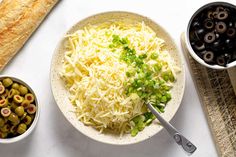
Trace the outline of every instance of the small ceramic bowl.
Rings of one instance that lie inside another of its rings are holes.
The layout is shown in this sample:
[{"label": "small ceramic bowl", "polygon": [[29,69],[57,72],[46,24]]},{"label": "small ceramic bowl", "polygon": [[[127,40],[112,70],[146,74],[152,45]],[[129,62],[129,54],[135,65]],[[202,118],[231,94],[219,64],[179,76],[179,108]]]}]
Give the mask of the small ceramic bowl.
[{"label": "small ceramic bowl", "polygon": [[[149,138],[159,132],[163,127],[157,124],[157,121],[153,122],[150,126],[147,127],[142,131],[137,134],[138,135],[132,138],[130,134],[126,134],[121,137],[117,134],[111,133],[101,133],[93,128],[94,127],[84,125],[83,123],[79,121],[74,112],[75,108],[69,101],[69,93],[65,86],[65,82],[61,79],[60,74],[62,67],[62,61],[64,57],[66,51],[65,44],[66,40],[64,36],[59,43],[56,49],[52,59],[51,68],[51,86],[54,97],[57,104],[59,108],[69,122],[79,131],[85,135],[97,141],[109,144],[120,145],[124,145],[136,143],[144,140]],[[105,22],[111,24],[116,21],[124,22],[128,24],[144,22],[147,25],[157,34],[157,36],[165,40],[167,50],[170,54],[174,61],[176,66],[180,68],[181,72],[177,74],[176,78],[176,82],[171,90],[172,98],[165,108],[165,112],[162,114],[163,118],[169,121],[172,119],[179,107],[183,96],[185,85],[185,73],[183,64],[183,60],[177,47],[174,41],[164,28],[159,25],[150,19],[146,17],[134,13],[118,11],[114,11],[112,12],[107,12],[94,15],[87,18],[79,22],[70,28],[70,29],[66,34],[71,34],[78,30],[83,28],[88,25],[95,25],[100,24]]]},{"label": "small ceramic bowl", "polygon": [[11,78],[13,81],[23,85],[28,88],[29,91],[34,95],[35,99],[34,101],[37,108],[35,116],[32,123],[31,124],[29,128],[27,128],[26,132],[25,132],[22,134],[14,137],[8,138],[0,138],[0,144],[2,144],[13,143],[21,140],[27,137],[34,129],[38,121],[39,117],[40,110],[40,106],[38,102],[37,98],[34,92],[28,84],[27,84],[23,81],[17,78],[10,76],[0,76],[0,81],[1,81],[5,78]]},{"label": "small ceramic bowl", "polygon": [[225,66],[215,65],[207,64],[203,59],[199,57],[193,49],[190,43],[190,39],[189,35],[190,31],[190,27],[193,21],[196,16],[207,8],[212,7],[210,6],[215,6],[219,5],[227,7],[231,7],[236,9],[236,6],[232,4],[225,2],[214,2],[206,4],[205,5],[201,7],[193,14],[188,23],[187,28],[185,32],[185,38],[187,47],[190,54],[196,61],[205,66],[209,68],[216,69],[227,69],[236,66],[236,61],[234,61],[230,63]]}]

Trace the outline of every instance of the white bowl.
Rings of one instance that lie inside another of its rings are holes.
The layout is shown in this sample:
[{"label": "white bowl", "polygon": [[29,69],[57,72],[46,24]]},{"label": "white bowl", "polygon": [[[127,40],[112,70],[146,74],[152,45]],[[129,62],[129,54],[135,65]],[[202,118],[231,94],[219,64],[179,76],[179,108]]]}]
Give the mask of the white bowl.
[{"label": "white bowl", "polygon": [[201,7],[193,14],[188,23],[187,28],[185,32],[185,36],[186,44],[188,50],[191,56],[199,63],[209,68],[221,70],[230,68],[236,66],[236,61],[232,62],[228,64],[227,65],[226,67],[217,65],[212,65],[208,64],[201,58],[195,53],[190,43],[189,36],[190,27],[194,18],[202,11],[207,8],[211,6],[219,5],[228,6],[232,7],[236,9],[236,6],[232,4],[225,2],[213,2],[211,3],[205,4],[205,5]]},{"label": "white bowl", "polygon": [[30,134],[31,134],[35,127],[38,121],[40,112],[40,106],[38,102],[37,98],[34,92],[28,84],[27,84],[23,81],[17,78],[11,76],[7,76],[3,75],[5,76],[0,76],[0,80],[3,80],[5,78],[11,78],[13,81],[23,85],[28,88],[29,91],[34,95],[35,99],[35,104],[37,108],[36,112],[35,117],[33,120],[32,124],[30,126],[26,131],[26,132],[20,135],[15,137],[9,138],[4,139],[0,138],[0,143],[5,144],[9,143],[13,143],[21,140],[25,138]]},{"label": "white bowl", "polygon": [[[71,104],[68,98],[69,94],[68,90],[65,88],[65,84],[60,77],[59,73],[62,68],[62,60],[64,57],[65,49],[64,44],[65,40],[64,36],[59,43],[55,51],[54,55],[52,59],[51,68],[51,86],[54,97],[57,104],[63,114],[70,123],[78,130],[85,135],[93,139],[104,143],[120,145],[131,144],[139,142],[149,138],[159,132],[163,127],[157,124],[156,121],[142,131],[137,134],[138,135],[132,138],[130,134],[126,134],[122,137],[119,137],[119,135],[108,133],[105,134],[101,133],[90,126],[86,126],[76,118],[75,114],[71,111],[74,111],[74,108]],[[183,61],[179,51],[176,46],[174,42],[170,36],[161,26],[157,24],[153,21],[146,17],[137,14],[126,12],[115,11],[113,12],[108,12],[102,13],[92,16],[80,21],[72,27],[66,34],[70,34],[75,32],[76,30],[81,29],[89,24],[94,25],[105,22],[121,21],[129,23],[132,22],[142,22],[142,21],[156,32],[158,36],[166,41],[166,47],[176,64],[181,70],[181,72],[177,74],[177,81],[171,91],[172,95],[172,100],[170,101],[165,109],[165,113],[161,115],[169,122],[175,114],[180,105],[184,91],[185,83],[185,73],[183,65]]]}]

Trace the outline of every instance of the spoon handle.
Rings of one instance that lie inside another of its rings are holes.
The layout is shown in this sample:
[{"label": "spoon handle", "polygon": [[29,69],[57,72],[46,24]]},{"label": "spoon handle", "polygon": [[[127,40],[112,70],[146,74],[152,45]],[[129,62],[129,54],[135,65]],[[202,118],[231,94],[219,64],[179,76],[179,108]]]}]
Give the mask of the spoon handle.
[{"label": "spoon handle", "polygon": [[184,150],[185,151],[190,155],[194,153],[197,148],[194,144],[193,144],[187,139],[176,130],[176,128],[175,128],[169,123],[161,117],[161,116],[156,110],[149,102],[147,105],[150,110],[156,117],[162,125],[168,132],[173,139],[174,137],[175,142],[179,145],[181,145]]}]

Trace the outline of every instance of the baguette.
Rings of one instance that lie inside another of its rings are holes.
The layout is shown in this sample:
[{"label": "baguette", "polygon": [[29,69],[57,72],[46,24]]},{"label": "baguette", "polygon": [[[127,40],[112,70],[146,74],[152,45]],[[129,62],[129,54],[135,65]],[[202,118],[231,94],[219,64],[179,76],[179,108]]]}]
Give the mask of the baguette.
[{"label": "baguette", "polygon": [[41,22],[47,14],[58,1],[59,0],[4,0],[1,2],[0,0],[0,73],[4,67],[17,52],[19,51],[30,36],[36,29]]}]

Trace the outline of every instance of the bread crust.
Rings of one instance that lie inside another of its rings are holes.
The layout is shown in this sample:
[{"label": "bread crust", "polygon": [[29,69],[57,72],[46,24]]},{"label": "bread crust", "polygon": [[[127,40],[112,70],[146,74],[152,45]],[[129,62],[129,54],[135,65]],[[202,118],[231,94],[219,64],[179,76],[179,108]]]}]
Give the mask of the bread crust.
[{"label": "bread crust", "polygon": [[59,0],[3,0],[0,4],[0,72],[14,55],[19,51],[30,36],[36,29],[45,17],[47,14],[58,1]]}]

